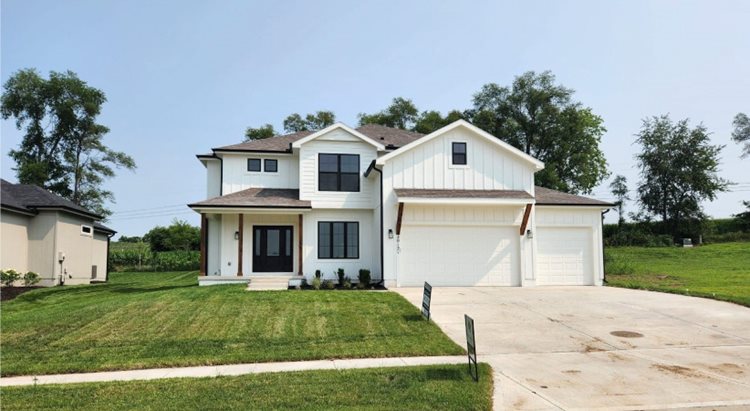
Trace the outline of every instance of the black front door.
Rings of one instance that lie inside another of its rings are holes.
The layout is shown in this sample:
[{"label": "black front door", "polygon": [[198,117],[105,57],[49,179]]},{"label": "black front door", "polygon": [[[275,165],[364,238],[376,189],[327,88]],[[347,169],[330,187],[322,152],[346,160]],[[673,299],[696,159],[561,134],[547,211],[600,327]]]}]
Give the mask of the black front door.
[{"label": "black front door", "polygon": [[253,272],[293,272],[292,240],[292,226],[254,226],[253,243]]}]

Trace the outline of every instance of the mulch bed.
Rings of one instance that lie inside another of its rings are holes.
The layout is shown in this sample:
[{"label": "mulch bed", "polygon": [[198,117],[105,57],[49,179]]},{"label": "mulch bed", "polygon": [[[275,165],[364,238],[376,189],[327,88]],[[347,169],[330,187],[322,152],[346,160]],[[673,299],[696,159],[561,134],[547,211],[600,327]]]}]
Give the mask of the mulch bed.
[{"label": "mulch bed", "polygon": [[11,300],[24,293],[33,290],[38,289],[43,287],[33,286],[31,287],[3,287],[0,290],[0,301],[6,301]]}]

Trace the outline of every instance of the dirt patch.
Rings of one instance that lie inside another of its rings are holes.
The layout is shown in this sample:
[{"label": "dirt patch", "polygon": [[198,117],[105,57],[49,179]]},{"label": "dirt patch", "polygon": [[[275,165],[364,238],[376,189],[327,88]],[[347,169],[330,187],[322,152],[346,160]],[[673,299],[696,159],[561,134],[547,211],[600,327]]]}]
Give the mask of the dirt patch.
[{"label": "dirt patch", "polygon": [[614,331],[610,332],[610,334],[617,337],[628,338],[640,338],[644,336],[643,334],[637,332],[627,331],[623,331],[619,330],[621,331]]},{"label": "dirt patch", "polygon": [[3,287],[0,291],[0,301],[7,301],[11,300],[15,298],[23,293],[36,289],[40,288],[42,287]]},{"label": "dirt patch", "polygon": [[659,364],[655,364],[650,367],[663,372],[683,376],[697,378],[704,378],[706,377],[695,370],[690,368],[676,365]]},{"label": "dirt patch", "polygon": [[739,374],[743,374],[744,372],[742,368],[736,364],[730,363],[724,363],[713,366],[709,366],[710,369],[721,373]]},{"label": "dirt patch", "polygon": [[615,361],[627,361],[628,359],[624,357],[612,352],[608,352],[607,354],[610,360],[614,362]]},{"label": "dirt patch", "polygon": [[563,373],[570,374],[578,374],[582,372],[580,370],[572,369],[570,370],[564,370]]},{"label": "dirt patch", "polygon": [[590,345],[591,344],[584,344],[584,348],[583,352],[587,353],[594,352],[601,352],[606,350]]}]

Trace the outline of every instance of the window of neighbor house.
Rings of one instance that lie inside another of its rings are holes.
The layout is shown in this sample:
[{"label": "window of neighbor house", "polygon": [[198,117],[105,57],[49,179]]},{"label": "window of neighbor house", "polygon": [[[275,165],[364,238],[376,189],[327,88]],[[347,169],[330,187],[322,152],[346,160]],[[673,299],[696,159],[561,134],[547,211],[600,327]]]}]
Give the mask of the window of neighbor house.
[{"label": "window of neighbor house", "polygon": [[360,160],[359,155],[349,154],[319,154],[319,191],[360,192]]},{"label": "window of neighbor house", "polygon": [[318,259],[355,259],[359,258],[359,226],[358,222],[318,222]]},{"label": "window of neighbor house", "polygon": [[452,165],[467,165],[467,143],[463,142],[452,142]]},{"label": "window of neighbor house", "polygon": [[92,235],[92,227],[87,225],[81,225],[81,234],[84,235]]},{"label": "window of neighbor house", "polygon": [[275,159],[265,159],[264,162],[264,171],[267,172],[272,172],[274,173],[278,171],[278,161]]},{"label": "window of neighbor house", "polygon": [[247,171],[252,172],[260,172],[261,170],[261,159],[253,158],[251,158],[247,160]]}]

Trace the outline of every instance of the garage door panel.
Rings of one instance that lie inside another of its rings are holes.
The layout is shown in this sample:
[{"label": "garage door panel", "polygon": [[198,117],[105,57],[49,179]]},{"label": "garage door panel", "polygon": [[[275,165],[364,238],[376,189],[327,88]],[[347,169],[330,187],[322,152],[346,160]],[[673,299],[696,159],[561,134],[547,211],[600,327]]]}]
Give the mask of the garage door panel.
[{"label": "garage door panel", "polygon": [[518,246],[517,233],[510,227],[443,226],[403,226],[400,241],[398,283],[402,286],[420,286],[425,280],[436,286],[492,286],[519,285]]},{"label": "garage door panel", "polygon": [[555,227],[537,227],[537,285],[588,285],[593,284],[592,255],[592,238],[591,229],[587,228]]}]

